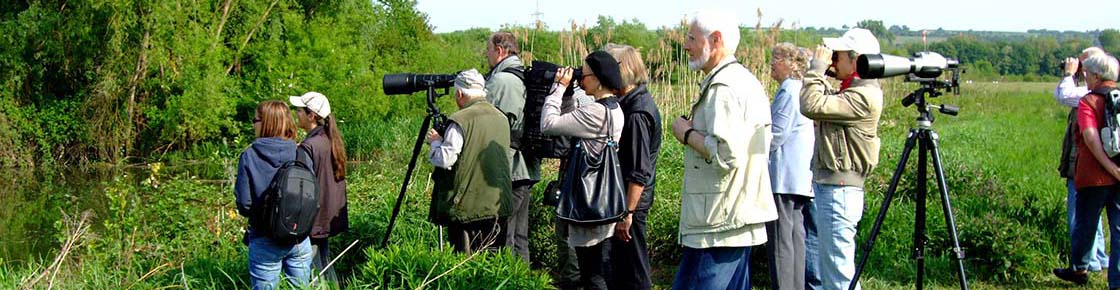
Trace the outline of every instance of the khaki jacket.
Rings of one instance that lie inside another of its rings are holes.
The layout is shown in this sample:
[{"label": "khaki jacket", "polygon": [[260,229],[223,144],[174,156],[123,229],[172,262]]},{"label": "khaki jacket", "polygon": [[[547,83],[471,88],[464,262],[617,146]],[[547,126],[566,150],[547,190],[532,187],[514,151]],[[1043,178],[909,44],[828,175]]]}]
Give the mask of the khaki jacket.
[{"label": "khaki jacket", "polygon": [[880,141],[877,130],[883,104],[883,94],[878,81],[873,79],[855,79],[849,88],[838,92],[826,79],[824,72],[827,67],[823,61],[814,60],[804,78],[800,99],[802,114],[816,122],[815,152],[813,158],[813,181],[820,184],[863,187],[865,178],[869,175],[877,164],[879,159]]},{"label": "khaki jacket", "polygon": [[729,58],[716,67],[702,84],[706,89],[692,111],[692,128],[706,136],[704,143],[711,155],[707,159],[691,148],[686,148],[680,224],[681,243],[685,246],[695,248],[752,246],[767,242],[764,223],[777,218],[769,177],[768,166],[769,145],[772,138],[768,97],[756,77],[746,68]]}]

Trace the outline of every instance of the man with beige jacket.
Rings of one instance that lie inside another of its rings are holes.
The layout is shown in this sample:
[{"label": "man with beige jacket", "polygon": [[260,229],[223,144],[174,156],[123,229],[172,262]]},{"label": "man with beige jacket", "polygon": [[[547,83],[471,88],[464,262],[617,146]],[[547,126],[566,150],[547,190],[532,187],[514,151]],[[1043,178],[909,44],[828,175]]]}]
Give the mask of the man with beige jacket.
[{"label": "man with beige jacket", "polygon": [[768,168],[769,145],[772,137],[768,97],[758,79],[733,57],[739,41],[739,25],[734,16],[720,12],[700,12],[692,19],[685,48],[689,56],[689,68],[705,72],[700,98],[692,107],[691,118],[677,118],[673,124],[673,136],[685,146],[679,241],[685,247],[672,289],[750,289],[748,265],[751,247],[767,242],[765,223],[777,219],[777,213],[771,189]]},{"label": "man with beige jacket", "polygon": [[[802,114],[816,122],[815,150],[812,163],[815,212],[812,213],[817,231],[816,241],[817,245],[816,256],[821,289],[848,289],[855,271],[856,228],[863,212],[865,179],[877,164],[880,145],[877,129],[882,109],[883,94],[878,81],[873,79],[860,79],[856,71],[856,60],[860,54],[879,54],[879,42],[867,29],[853,28],[838,38],[824,38],[824,46],[818,46],[808,72],[804,78],[800,99]],[[826,68],[834,68],[834,77],[842,81],[838,90],[825,77]]]}]

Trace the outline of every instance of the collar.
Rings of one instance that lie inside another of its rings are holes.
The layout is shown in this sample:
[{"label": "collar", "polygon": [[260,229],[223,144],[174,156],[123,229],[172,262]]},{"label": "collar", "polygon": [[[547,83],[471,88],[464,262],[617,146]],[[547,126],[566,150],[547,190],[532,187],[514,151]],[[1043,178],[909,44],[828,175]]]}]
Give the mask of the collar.
[{"label": "collar", "polygon": [[475,98],[467,102],[461,109],[465,109],[475,105],[476,104],[480,102],[486,101],[487,100],[483,97],[477,97],[479,98]]},{"label": "collar", "polygon": [[509,67],[520,66],[521,64],[520,58],[516,55],[509,55],[504,58],[496,65],[491,69],[490,75],[501,71]]},{"label": "collar", "polygon": [[849,88],[855,79],[859,79],[858,72],[853,72],[852,76],[848,78],[841,81],[841,85],[840,90],[845,90]]},{"label": "collar", "polygon": [[718,62],[712,71],[708,73],[702,81],[702,84],[708,84],[714,76],[718,74],[724,68],[737,61],[734,56],[729,56]]}]

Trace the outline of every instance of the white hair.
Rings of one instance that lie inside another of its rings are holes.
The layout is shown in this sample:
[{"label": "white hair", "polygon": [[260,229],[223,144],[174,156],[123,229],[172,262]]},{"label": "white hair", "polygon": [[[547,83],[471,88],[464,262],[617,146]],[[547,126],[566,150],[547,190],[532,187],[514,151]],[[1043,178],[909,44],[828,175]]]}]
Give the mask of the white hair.
[{"label": "white hair", "polygon": [[740,38],[740,30],[736,16],[730,12],[722,11],[699,11],[694,14],[690,24],[698,28],[705,40],[711,40],[707,38],[716,31],[720,32],[724,43],[723,47],[729,56],[733,56],[737,49]]},{"label": "white hair", "polygon": [[1118,72],[1120,72],[1120,64],[1116,58],[1106,54],[1095,54],[1085,59],[1082,63],[1086,73],[1096,75],[1103,80],[1107,80],[1116,81],[1118,77]]},{"label": "white hair", "polygon": [[1094,46],[1091,46],[1081,51],[1081,55],[1087,56],[1085,57],[1092,56],[1098,54],[1105,54],[1105,52],[1102,48]]}]

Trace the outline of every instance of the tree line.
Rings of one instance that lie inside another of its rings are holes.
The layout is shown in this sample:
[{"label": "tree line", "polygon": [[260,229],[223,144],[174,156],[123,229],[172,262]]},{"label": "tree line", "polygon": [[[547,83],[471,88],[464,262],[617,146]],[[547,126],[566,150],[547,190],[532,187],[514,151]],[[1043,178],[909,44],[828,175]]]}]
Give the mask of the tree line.
[{"label": "tree line", "polygon": [[[252,140],[250,121],[257,101],[281,98],[313,90],[331,96],[344,127],[386,121],[401,114],[423,113],[423,102],[385,95],[381,92],[380,79],[385,74],[401,72],[448,73],[472,67],[485,71],[484,41],[492,30],[483,28],[440,34],[433,33],[426,14],[416,10],[416,0],[336,1],[314,0],[213,0],[178,2],[150,0],[118,0],[36,1],[25,0],[0,2],[0,75],[0,166],[35,166],[43,164],[133,163],[160,159],[167,154],[200,148],[240,148]],[[1039,31],[993,37],[994,33],[936,32],[927,46],[912,39],[914,31],[904,26],[886,26],[879,20],[864,20],[856,24],[877,33],[886,53],[904,55],[927,49],[960,60],[969,70],[966,78],[1042,80],[1057,75],[1059,60],[1075,55],[1086,46],[1099,45],[1110,51],[1120,51],[1120,34],[1114,29],[1082,33]],[[570,64],[579,62],[576,51],[592,50],[608,42],[628,43],[642,50],[653,73],[661,80],[677,81],[685,55],[681,46],[682,26],[651,28],[636,19],[619,21],[602,15],[595,24],[552,28],[542,26],[501,28],[520,32],[525,52],[541,59]],[[765,38],[812,47],[823,37],[840,35],[842,28],[784,28],[781,23],[761,25],[743,27],[742,52],[765,59],[770,48],[751,46]],[[557,31],[580,31],[566,37]],[[347,136],[348,142],[362,136]]]}]

